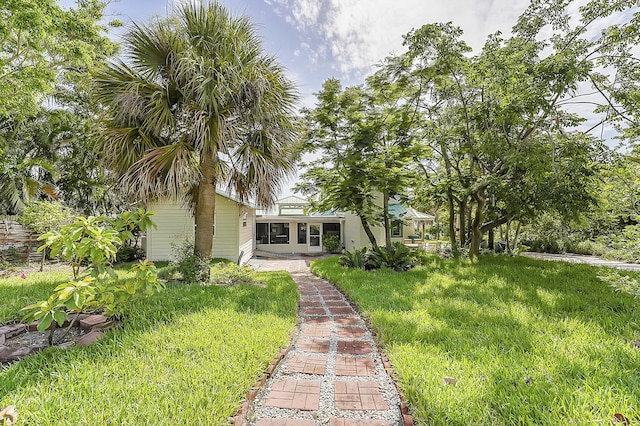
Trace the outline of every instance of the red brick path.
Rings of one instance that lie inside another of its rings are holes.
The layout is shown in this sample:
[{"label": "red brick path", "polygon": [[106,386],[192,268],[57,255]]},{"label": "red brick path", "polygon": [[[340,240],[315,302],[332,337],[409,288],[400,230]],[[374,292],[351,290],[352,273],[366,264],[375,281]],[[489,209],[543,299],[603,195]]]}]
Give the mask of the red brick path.
[{"label": "red brick path", "polygon": [[343,426],[389,426],[403,423],[403,417],[400,411],[399,398],[377,352],[374,341],[361,318],[344,297],[333,285],[310,274],[305,260],[291,260],[272,263],[266,261],[263,270],[285,269],[291,272],[300,292],[300,329],[292,347],[257,396],[243,424],[251,426],[307,426],[318,425]]}]

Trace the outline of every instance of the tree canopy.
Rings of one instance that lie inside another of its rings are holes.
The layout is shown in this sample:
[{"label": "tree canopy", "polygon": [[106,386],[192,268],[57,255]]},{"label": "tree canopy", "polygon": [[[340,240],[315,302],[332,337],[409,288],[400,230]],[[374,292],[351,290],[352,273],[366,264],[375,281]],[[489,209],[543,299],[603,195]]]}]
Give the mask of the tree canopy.
[{"label": "tree canopy", "polygon": [[[447,204],[450,239],[455,250],[458,243],[469,246],[471,255],[476,257],[486,232],[492,247],[493,229],[513,221],[530,222],[542,213],[553,211],[571,218],[595,203],[595,179],[608,154],[607,147],[587,130],[578,130],[585,119],[569,107],[588,95],[588,101],[602,118],[599,124],[614,124],[622,137],[634,138],[638,128],[637,91],[639,64],[632,52],[638,41],[638,14],[633,14],[634,1],[608,2],[592,1],[579,8],[579,17],[570,17],[567,2],[533,1],[515,25],[511,37],[505,38],[499,33],[489,36],[481,52],[472,56],[470,47],[464,42],[462,30],[451,23],[429,24],[413,30],[404,37],[406,51],[388,58],[368,83],[377,82],[373,93],[385,93],[383,97],[372,96],[354,106],[362,88],[348,88],[336,99],[335,83],[328,82],[318,97],[318,105],[309,115],[310,130],[307,141],[320,141],[330,172],[311,167],[304,177],[308,181],[301,189],[318,186],[324,200],[324,206],[357,211],[345,198],[354,199],[352,186],[382,189],[385,181],[390,183],[392,195],[408,191],[409,180],[396,181],[395,168],[422,170],[422,183],[416,183],[411,194],[418,199]],[[413,148],[398,155],[401,160],[391,164],[376,161],[376,156],[367,157],[358,149],[369,136],[394,135],[411,136]],[[350,149],[362,163],[348,169],[339,167]],[[355,170],[351,177],[364,176],[343,186],[334,175],[345,178],[344,170]],[[393,130],[397,122],[389,117],[405,117],[399,133]],[[605,17],[623,23],[602,27]],[[390,99],[396,111],[391,115],[384,106]],[[382,132],[373,124],[380,116]],[[361,217],[370,213],[362,209]]]},{"label": "tree canopy", "polygon": [[25,204],[44,196],[50,199],[62,199],[70,205],[88,213],[112,207],[112,203],[104,202],[109,180],[98,166],[93,148],[97,106],[92,100],[88,89],[91,70],[117,52],[117,45],[106,36],[107,29],[119,23],[103,23],[106,2],[95,0],[79,0],[76,7],[65,10],[53,0],[10,1],[4,1],[0,9],[0,195],[0,212],[15,213],[24,208]]}]

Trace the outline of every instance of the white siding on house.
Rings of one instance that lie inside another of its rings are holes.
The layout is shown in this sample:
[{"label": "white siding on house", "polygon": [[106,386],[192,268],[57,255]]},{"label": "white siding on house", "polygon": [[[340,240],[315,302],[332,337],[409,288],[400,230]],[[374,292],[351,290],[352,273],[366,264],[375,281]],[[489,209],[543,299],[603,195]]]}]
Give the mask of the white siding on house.
[{"label": "white siding on house", "polygon": [[215,215],[215,230],[212,257],[216,258],[224,258],[235,262],[239,253],[239,231],[240,209],[238,203],[216,194]]},{"label": "white siding on house", "polygon": [[147,231],[146,240],[144,246],[146,252],[147,258],[153,261],[168,260],[172,259],[172,244],[179,244],[188,239],[193,239],[194,233],[194,221],[191,213],[184,207],[177,203],[164,202],[151,204],[148,209],[157,213],[151,217],[157,227]]},{"label": "white siding on house", "polygon": [[[252,257],[255,246],[255,209],[247,206],[242,207],[237,202],[218,194],[216,198],[214,228],[213,257],[223,258],[236,262],[241,250],[245,252],[241,261],[246,262]],[[167,201],[160,201],[149,205],[148,209],[156,213],[152,218],[157,227],[148,231],[143,241],[143,246],[149,259],[154,261],[171,259],[173,252],[172,244],[181,244],[184,240],[194,240],[195,228],[194,219],[190,211],[178,203]],[[247,226],[243,227],[241,212],[247,211]]]},{"label": "white siding on house", "polygon": [[[255,209],[244,207],[246,208],[241,209],[239,224],[239,251],[238,256],[242,253],[241,263],[244,264],[252,258],[255,246],[255,220],[256,214]],[[243,218],[243,212],[246,212],[246,222]]]}]

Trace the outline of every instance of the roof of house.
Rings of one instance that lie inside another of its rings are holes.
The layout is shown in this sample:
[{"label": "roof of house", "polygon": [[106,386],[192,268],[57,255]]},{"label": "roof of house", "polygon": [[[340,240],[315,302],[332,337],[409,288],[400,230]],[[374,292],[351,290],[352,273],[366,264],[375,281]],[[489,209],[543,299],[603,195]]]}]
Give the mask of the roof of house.
[{"label": "roof of house", "polygon": [[253,203],[248,201],[244,201],[240,199],[237,195],[230,192],[217,187],[216,190],[216,194],[217,194],[224,197],[236,202],[239,204],[252,208],[256,209],[258,207]]},{"label": "roof of house", "polygon": [[294,204],[307,205],[309,204],[307,200],[297,196],[292,195],[281,199],[276,202],[276,204]]},{"label": "roof of house", "polygon": [[397,218],[413,220],[434,220],[435,216],[420,212],[413,208],[402,204],[398,203],[396,204],[389,204],[389,211],[390,215]]},{"label": "roof of house", "polygon": [[[345,216],[341,213],[333,211],[323,212],[309,212],[307,209],[309,202],[303,198],[292,195],[278,200],[274,206],[267,210],[257,210],[257,216],[265,218],[306,217],[313,218],[340,218]],[[414,220],[435,220],[434,216],[419,211],[402,203],[393,203],[389,205],[389,212],[391,216],[399,219]]]}]

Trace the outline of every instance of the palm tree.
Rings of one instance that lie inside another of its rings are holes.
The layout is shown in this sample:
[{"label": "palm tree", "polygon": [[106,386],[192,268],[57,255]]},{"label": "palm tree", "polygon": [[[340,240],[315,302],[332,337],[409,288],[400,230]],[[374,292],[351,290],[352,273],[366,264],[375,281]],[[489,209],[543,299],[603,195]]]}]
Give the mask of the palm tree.
[{"label": "palm tree", "polygon": [[252,199],[264,207],[272,204],[282,183],[291,175],[299,151],[293,109],[298,96],[295,88],[273,57],[265,55],[252,23],[245,17],[234,17],[219,3],[180,5],[173,17],[166,19],[157,18],[147,25],[134,25],[124,38],[125,59],[112,63],[96,76],[98,100],[108,107],[104,122],[104,141],[101,152],[108,166],[122,175],[121,182],[137,199],[147,201],[163,197],[185,197],[194,209],[196,227],[195,253],[208,259],[212,252],[216,185],[225,186],[243,200]]}]

